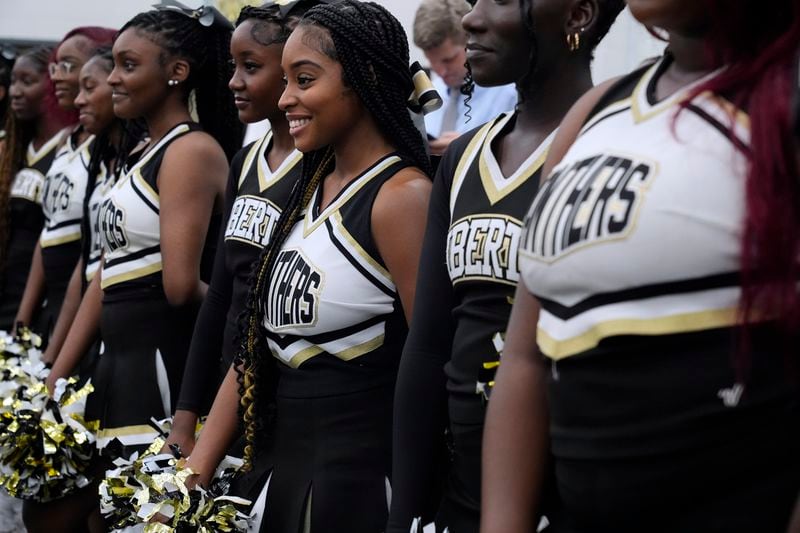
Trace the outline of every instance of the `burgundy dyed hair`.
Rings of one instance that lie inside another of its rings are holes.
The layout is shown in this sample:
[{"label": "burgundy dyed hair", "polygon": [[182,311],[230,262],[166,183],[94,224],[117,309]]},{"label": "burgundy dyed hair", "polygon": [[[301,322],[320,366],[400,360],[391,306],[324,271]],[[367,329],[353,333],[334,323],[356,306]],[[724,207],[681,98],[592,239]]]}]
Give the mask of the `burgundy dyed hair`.
[{"label": "burgundy dyed hair", "polygon": [[705,0],[712,17],[709,45],[715,64],[728,65],[727,69],[695,90],[693,96],[707,90],[732,97],[735,104],[749,113],[751,128],[751,143],[746,155],[749,161],[746,183],[746,208],[741,253],[743,294],[740,306],[741,317],[745,323],[765,312],[771,317],[777,317],[788,333],[787,337],[797,339],[797,332],[800,328],[800,295],[796,286],[800,275],[800,180],[798,176],[797,149],[791,134],[790,114],[795,59],[800,43],[800,0],[776,0],[766,3],[759,0]]},{"label": "burgundy dyed hair", "polygon": [[[73,28],[67,33],[53,51],[51,62],[56,60],[58,49],[66,40],[74,36],[79,35],[86,37],[91,42],[91,48],[87,51],[90,58],[100,48],[112,46],[114,37],[116,36],[117,30],[101,27],[91,26]],[[46,113],[53,117],[58,122],[65,124],[73,124],[77,122],[78,114],[77,110],[66,110],[60,107],[56,101],[52,81],[49,81],[49,86],[44,102],[44,108]],[[49,72],[47,76],[49,80]]]}]

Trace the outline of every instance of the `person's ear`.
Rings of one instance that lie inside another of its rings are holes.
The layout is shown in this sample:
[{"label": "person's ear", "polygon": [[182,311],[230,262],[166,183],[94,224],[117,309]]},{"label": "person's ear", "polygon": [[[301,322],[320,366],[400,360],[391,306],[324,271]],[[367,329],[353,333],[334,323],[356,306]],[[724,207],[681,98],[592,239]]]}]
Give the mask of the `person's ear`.
[{"label": "person's ear", "polygon": [[168,84],[171,86],[176,86],[186,81],[189,76],[191,67],[187,61],[183,59],[175,59],[170,62],[167,67],[168,71]]},{"label": "person's ear", "polygon": [[576,51],[582,47],[582,41],[586,43],[586,38],[585,34],[590,31],[596,22],[599,11],[598,0],[576,0],[573,5],[568,17],[565,23],[564,30],[567,40],[567,44],[571,51]]}]

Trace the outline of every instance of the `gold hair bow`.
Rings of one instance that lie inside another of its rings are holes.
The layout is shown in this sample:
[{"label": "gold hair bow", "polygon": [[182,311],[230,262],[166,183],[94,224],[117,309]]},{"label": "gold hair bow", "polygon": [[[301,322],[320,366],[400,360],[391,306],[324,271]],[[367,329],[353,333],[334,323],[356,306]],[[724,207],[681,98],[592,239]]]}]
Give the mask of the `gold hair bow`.
[{"label": "gold hair bow", "polygon": [[428,75],[419,63],[415,61],[411,64],[410,69],[414,85],[414,89],[408,100],[408,106],[414,113],[426,115],[440,108],[443,104],[443,100],[434,87]]}]

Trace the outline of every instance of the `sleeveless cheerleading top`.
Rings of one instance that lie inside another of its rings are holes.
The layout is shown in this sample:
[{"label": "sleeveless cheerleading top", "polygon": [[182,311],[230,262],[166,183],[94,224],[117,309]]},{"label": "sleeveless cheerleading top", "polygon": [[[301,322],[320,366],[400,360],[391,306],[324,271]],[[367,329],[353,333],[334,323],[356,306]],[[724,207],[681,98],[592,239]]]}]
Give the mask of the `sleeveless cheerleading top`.
[{"label": "sleeveless cheerleading top", "polygon": [[317,396],[365,390],[393,382],[407,328],[395,285],[379,254],[371,232],[372,205],[382,185],[409,164],[397,155],[388,155],[377,162],[347,185],[328,206],[320,210],[321,186],[317,188],[305,211],[296,223],[281,250],[269,279],[264,323],[273,355],[282,363],[279,393]]},{"label": "sleeveless cheerleading top", "polygon": [[183,123],[176,126],[145,153],[118,180],[108,193],[100,208],[100,228],[104,248],[106,253],[101,282],[103,289],[121,290],[138,287],[158,287],[162,285],[161,272],[162,268],[160,242],[159,194],[157,184],[158,173],[166,150],[170,143],[179,137],[201,129],[198,123]]},{"label": "sleeveless cheerleading top", "polygon": [[[551,361],[550,396],[553,448],[556,457],[629,457],[702,447],[727,436],[732,439],[746,425],[741,418],[792,392],[786,377],[779,337],[770,333],[768,316],[754,318],[752,336],[750,381],[736,372],[734,362],[739,340],[740,258],[745,205],[746,152],[750,139],[748,115],[720,96],[707,93],[685,100],[699,81],[656,103],[654,82],[668,64],[669,56],[659,62],[618,82],[595,108],[569,151],[540,190],[527,215],[520,251],[521,273],[526,286],[541,302],[537,336],[540,351]],[[708,423],[715,415],[722,426]]]}]

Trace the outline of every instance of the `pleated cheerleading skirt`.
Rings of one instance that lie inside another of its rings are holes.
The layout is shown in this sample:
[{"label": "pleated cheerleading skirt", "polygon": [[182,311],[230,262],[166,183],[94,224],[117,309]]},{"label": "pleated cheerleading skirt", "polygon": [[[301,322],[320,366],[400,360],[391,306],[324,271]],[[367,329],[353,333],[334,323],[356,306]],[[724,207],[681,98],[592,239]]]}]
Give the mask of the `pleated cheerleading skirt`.
[{"label": "pleated cheerleading skirt", "polygon": [[109,455],[128,455],[133,451],[148,447],[157,435],[156,430],[148,424],[151,418],[161,419],[171,415],[180,390],[180,386],[197,308],[176,308],[169,305],[162,293],[154,291],[145,298],[104,300],[101,318],[101,334],[105,347],[91,376],[95,391],[87,400],[87,420],[98,420],[100,424],[97,441],[98,447],[102,449],[113,443]]},{"label": "pleated cheerleading skirt", "polygon": [[[0,272],[0,330],[11,331],[15,325],[14,321],[22,298],[31,266],[33,251],[41,232],[41,227],[36,230],[32,228],[18,227],[13,230],[8,245],[6,260]],[[33,325],[39,325],[34,321]]]},{"label": "pleated cheerleading skirt", "polygon": [[385,530],[391,495],[390,477],[391,463],[391,434],[393,387],[381,388],[338,396],[315,398],[278,398],[273,444],[255,462],[254,471],[242,481],[248,490],[238,493],[255,501],[257,531],[264,533],[324,533],[337,532],[360,533],[379,533]]}]

